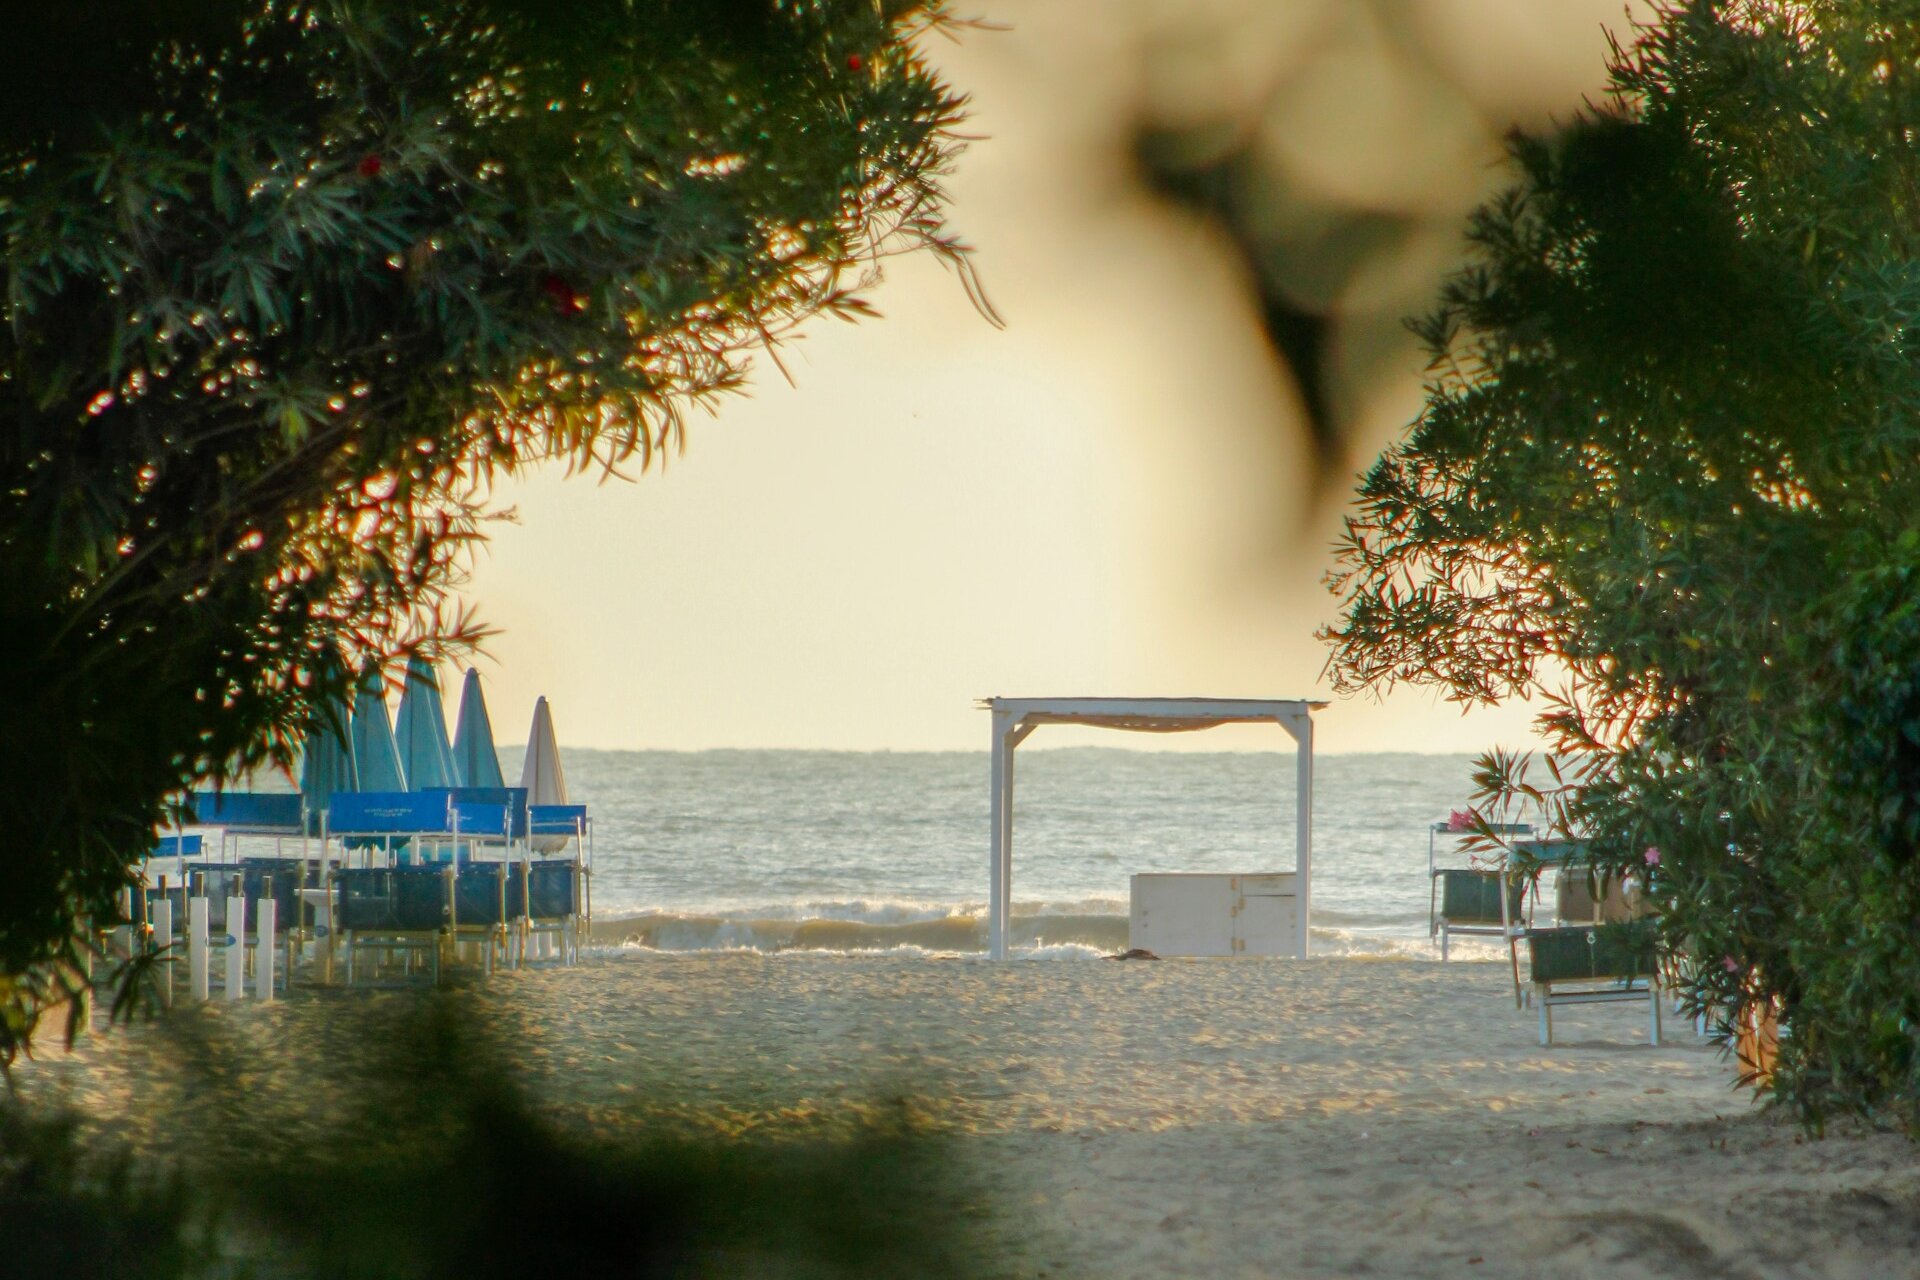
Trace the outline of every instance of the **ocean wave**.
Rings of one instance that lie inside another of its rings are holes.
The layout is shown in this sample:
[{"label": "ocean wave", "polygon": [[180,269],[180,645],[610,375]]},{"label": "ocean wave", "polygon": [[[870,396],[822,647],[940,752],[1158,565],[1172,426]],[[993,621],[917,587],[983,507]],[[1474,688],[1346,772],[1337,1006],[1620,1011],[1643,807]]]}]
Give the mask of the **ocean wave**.
[{"label": "ocean wave", "polygon": [[[599,945],[663,952],[850,953],[924,953],[930,955],[977,955],[987,951],[987,920],[984,912],[899,910],[900,904],[887,904],[881,910],[845,911],[836,916],[808,915],[796,909],[782,913],[702,913],[653,911],[594,921],[594,942]],[[1117,913],[1016,911],[1010,924],[1009,951],[1027,958],[1107,957],[1130,948],[1128,916]],[[1435,959],[1438,950],[1426,938],[1403,932],[1340,927],[1317,917],[1308,937],[1312,954],[1413,959]],[[1454,949],[1461,960],[1491,959],[1505,954],[1502,948],[1461,940]]]},{"label": "ocean wave", "polygon": [[[931,949],[910,943],[899,943],[894,945],[857,947],[849,949],[819,948],[796,948],[768,951],[747,947],[726,947],[701,950],[698,954],[745,956],[771,961],[831,960],[848,957],[874,957],[977,962],[986,960],[986,950],[952,951]],[[1040,944],[1010,947],[1009,958],[1015,961],[1069,961],[1114,959],[1114,953],[1082,943]],[[585,950],[602,957],[640,954],[668,957],[690,953],[651,947],[634,939],[616,945],[596,944]]]},{"label": "ocean wave", "polygon": [[[910,947],[941,953],[968,953],[986,950],[987,923],[984,915],[950,911],[938,915],[887,912],[856,916],[745,915],[665,912],[646,913],[594,923],[595,941],[640,946],[659,951],[703,951],[743,949],[771,952],[794,950],[845,951],[887,951]],[[1015,915],[1009,943],[1015,948],[1073,945],[1110,952],[1127,948],[1128,920],[1122,915]]]},{"label": "ocean wave", "polygon": [[1347,909],[1328,905],[1316,896],[1313,904],[1312,913],[1315,926],[1378,928],[1390,929],[1403,936],[1409,936],[1415,932],[1425,935],[1429,917],[1424,909],[1416,912],[1398,911],[1389,912]]}]

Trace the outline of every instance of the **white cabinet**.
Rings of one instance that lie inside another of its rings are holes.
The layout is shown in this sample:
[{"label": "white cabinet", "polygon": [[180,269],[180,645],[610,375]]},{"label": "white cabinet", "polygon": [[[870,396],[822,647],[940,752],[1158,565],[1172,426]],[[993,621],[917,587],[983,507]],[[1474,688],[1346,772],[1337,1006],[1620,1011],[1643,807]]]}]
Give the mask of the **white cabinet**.
[{"label": "white cabinet", "polygon": [[1160,956],[1297,956],[1305,955],[1295,872],[1255,874],[1194,873],[1153,873],[1133,875],[1130,882],[1130,946],[1149,950]]}]

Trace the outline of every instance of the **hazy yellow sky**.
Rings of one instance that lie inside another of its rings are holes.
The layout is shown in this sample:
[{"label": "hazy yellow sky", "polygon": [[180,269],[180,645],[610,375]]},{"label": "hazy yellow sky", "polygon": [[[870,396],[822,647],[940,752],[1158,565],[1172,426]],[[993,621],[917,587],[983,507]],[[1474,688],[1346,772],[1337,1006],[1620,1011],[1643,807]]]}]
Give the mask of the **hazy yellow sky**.
[{"label": "hazy yellow sky", "polygon": [[[1256,327],[1254,294],[1225,238],[1145,190],[1128,158],[1138,122],[1240,121],[1314,200],[1422,214],[1427,233],[1346,287],[1336,400],[1360,415],[1377,448],[1419,405],[1419,356],[1398,319],[1425,306],[1456,251],[1463,210],[1497,178],[1498,134],[1510,123],[1567,114],[1604,82],[1602,22],[1622,26],[1619,0],[1392,0],[1246,4],[1184,0],[1029,0],[974,9],[1008,27],[931,49],[951,81],[974,95],[973,144],[952,182],[951,222],[977,249],[978,267],[1007,327],[990,328],[937,263],[896,258],[874,300],[885,318],[855,327],[817,322],[781,354],[795,386],[762,357],[750,395],[693,424],[686,454],[632,484],[541,474],[501,490],[520,522],[497,527],[466,594],[502,632],[479,663],[501,741],[521,741],[535,695],[550,697],[563,746],[984,749],[983,695],[1326,696],[1315,629],[1332,611],[1322,585],[1338,512],[1307,519],[1297,393]],[[1526,741],[1527,706],[1462,715],[1418,692],[1337,702],[1319,717],[1320,750],[1474,750]],[[1113,745],[1284,746],[1276,741],[1238,732]]]}]

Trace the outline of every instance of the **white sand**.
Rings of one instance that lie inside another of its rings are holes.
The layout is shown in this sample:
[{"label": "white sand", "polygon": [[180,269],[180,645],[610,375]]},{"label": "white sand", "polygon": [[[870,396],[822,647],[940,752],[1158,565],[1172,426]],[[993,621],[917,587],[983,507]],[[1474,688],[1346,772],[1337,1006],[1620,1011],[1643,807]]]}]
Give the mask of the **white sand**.
[{"label": "white sand", "polygon": [[[475,1017],[510,1034],[529,1090],[563,1123],[767,1134],[834,1132],[905,1098],[909,1112],[950,1139],[962,1177],[986,1207],[977,1224],[987,1274],[1075,1276],[1452,1276],[1759,1277],[1920,1275],[1920,1160],[1903,1137],[1849,1132],[1815,1142],[1751,1108],[1719,1053],[1669,1018],[1670,1046],[1648,1047],[1643,1004],[1598,1006],[1555,1015],[1564,1043],[1539,1048],[1532,1014],[1514,1011],[1504,965],[1356,960],[1105,963],[815,954],[663,954],[627,950],[574,968],[503,975],[476,992]],[[305,997],[273,1006],[220,1006],[170,1020],[253,1055],[232,1105],[256,1115],[289,1058],[358,1053],[334,1029],[369,1009],[404,1019],[414,996],[357,992]],[[105,1120],[129,1105],[199,1127],[163,1052],[180,1037],[171,1029],[113,1033],[29,1072],[29,1092],[66,1095]],[[307,1096],[301,1115],[324,1126],[325,1099]]]}]

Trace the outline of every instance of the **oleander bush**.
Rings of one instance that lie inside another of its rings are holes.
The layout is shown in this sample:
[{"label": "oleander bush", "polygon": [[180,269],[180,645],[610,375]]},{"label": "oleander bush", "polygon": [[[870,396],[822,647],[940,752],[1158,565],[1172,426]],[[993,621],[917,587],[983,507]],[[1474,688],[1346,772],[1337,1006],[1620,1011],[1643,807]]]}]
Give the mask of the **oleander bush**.
[{"label": "oleander bush", "polygon": [[817,313],[854,319],[886,253],[930,249],[966,275],[966,257],[942,224],[942,176],[958,149],[963,101],[935,77],[916,42],[947,19],[938,0],[575,0],[75,0],[21,9],[0,44],[0,601],[0,976],[0,1066],[32,1034],[36,992],[75,984],[87,942],[77,920],[106,923],[172,792],[226,783],[265,763],[287,764],[363,663],[471,642],[482,630],[450,595],[483,522],[490,479],[546,460],[593,472],[637,468],[681,445],[687,411],[742,386],[749,357]]},{"label": "oleander bush", "polygon": [[1417,328],[1433,355],[1425,410],[1363,479],[1333,580],[1344,614],[1328,632],[1335,678],[1345,689],[1426,683],[1464,703],[1541,696],[1547,758],[1497,754],[1482,763],[1484,806],[1540,805],[1559,833],[1587,838],[1595,867],[1639,879],[1659,904],[1663,947],[1693,1007],[1711,1012],[1723,1036],[1769,1012],[1785,1027],[1776,1071],[1758,1082],[1813,1123],[1834,1109],[1920,1126],[1920,859],[1920,700],[1915,697],[1920,425],[1920,5],[1839,0],[1691,0],[1666,6],[1613,53],[1610,99],[1570,120],[1560,135],[1512,140],[1518,183],[1472,219],[1473,259]]}]

